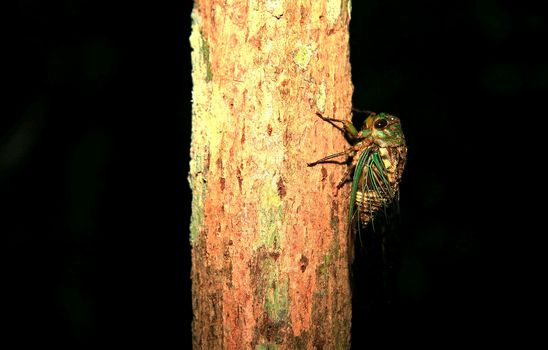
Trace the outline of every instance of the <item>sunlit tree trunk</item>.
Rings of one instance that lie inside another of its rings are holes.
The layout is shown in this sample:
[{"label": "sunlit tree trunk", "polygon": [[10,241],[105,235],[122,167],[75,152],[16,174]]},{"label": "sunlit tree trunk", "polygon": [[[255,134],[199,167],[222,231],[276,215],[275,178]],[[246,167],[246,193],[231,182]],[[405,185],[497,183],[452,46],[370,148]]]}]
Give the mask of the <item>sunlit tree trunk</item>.
[{"label": "sunlit tree trunk", "polygon": [[310,168],[305,163],[345,149],[346,143],[340,132],[317,117],[316,112],[345,120],[350,115],[352,89],[349,58],[349,35],[350,3],[346,0],[311,0],[295,1],[273,0],[197,0],[192,15],[193,104],[191,162],[189,180],[193,193],[190,239],[192,249],[193,341],[194,349],[349,349],[351,317],[347,234],[348,186],[336,191],[336,186],[346,168],[340,165],[325,164]]}]

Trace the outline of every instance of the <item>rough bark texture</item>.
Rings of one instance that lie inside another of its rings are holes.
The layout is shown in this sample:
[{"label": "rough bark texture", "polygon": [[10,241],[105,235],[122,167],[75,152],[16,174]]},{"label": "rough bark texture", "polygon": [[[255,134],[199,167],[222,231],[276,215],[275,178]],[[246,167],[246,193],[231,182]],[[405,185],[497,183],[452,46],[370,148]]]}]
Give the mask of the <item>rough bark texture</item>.
[{"label": "rough bark texture", "polygon": [[336,185],[345,171],[345,166],[326,164],[310,168],[305,163],[342,150],[346,145],[343,134],[314,115],[317,111],[346,120],[350,114],[352,89],[349,58],[348,31],[351,4],[346,0],[321,0],[295,1],[273,0],[197,0],[192,15],[193,108],[191,160],[189,179],[193,192],[192,217],[190,239],[192,248],[193,342],[195,349],[346,349],[350,343],[351,295],[349,286],[347,229],[348,187],[336,191]]}]

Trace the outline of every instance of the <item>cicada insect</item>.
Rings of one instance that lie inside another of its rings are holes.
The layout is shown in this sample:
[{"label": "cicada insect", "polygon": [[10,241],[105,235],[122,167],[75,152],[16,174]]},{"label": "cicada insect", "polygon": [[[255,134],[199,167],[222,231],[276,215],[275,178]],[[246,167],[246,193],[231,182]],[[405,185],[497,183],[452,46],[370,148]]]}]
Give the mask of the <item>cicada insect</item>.
[{"label": "cicada insect", "polygon": [[374,216],[381,208],[385,208],[398,198],[399,186],[406,160],[407,150],[404,137],[399,119],[395,116],[383,113],[366,112],[368,116],[359,132],[350,121],[329,118],[317,113],[320,118],[342,131],[350,142],[351,146],[341,152],[327,156],[314,162],[308,163],[308,167],[323,163],[329,162],[334,158],[345,156],[349,165],[337,188],[341,188],[347,181],[352,181],[349,210],[349,227],[353,226],[354,222],[358,219],[358,228],[366,225],[373,220]]}]

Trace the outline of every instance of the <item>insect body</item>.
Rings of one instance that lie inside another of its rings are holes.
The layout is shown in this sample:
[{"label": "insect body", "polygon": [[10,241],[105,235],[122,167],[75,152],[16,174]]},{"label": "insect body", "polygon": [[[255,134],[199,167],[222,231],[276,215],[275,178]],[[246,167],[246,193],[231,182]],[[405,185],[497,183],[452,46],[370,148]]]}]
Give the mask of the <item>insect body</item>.
[{"label": "insect body", "polygon": [[[349,164],[348,168],[337,187],[342,187],[351,177],[352,183],[350,197],[349,220],[350,226],[356,218],[363,226],[371,221],[378,210],[389,205],[393,201],[397,199],[400,182],[406,159],[407,150],[400,122],[397,117],[383,113],[365,112],[369,114],[364,123],[362,128],[359,132],[351,122],[337,119],[327,118],[318,113],[318,116],[346,134],[351,144],[346,150],[323,158],[307,165],[312,166],[327,162],[336,157],[346,156]],[[342,126],[335,124],[340,122]]]}]

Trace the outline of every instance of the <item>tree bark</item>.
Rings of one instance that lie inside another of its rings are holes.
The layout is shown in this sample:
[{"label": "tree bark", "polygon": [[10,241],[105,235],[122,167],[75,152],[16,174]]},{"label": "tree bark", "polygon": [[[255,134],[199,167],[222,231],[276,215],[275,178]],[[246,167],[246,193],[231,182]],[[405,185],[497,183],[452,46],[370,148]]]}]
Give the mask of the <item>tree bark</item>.
[{"label": "tree bark", "polygon": [[352,89],[348,47],[350,11],[350,0],[196,0],[192,16],[193,102],[191,156],[189,179],[193,194],[190,240],[192,249],[193,343],[195,349],[342,349],[350,347],[351,297],[349,282],[347,219],[348,207],[348,186],[337,191],[336,185],[347,168],[331,163],[308,168],[306,163],[343,150],[347,145],[342,133],[316,116],[316,112],[342,119],[350,116]]}]

